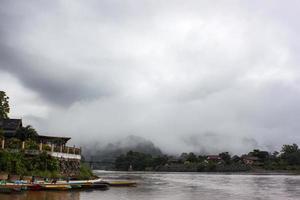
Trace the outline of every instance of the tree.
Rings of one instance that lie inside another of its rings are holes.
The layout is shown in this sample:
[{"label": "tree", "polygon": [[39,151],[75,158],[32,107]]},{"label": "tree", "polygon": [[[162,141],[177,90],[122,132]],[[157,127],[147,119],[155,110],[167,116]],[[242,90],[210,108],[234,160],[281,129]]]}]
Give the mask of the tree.
[{"label": "tree", "polygon": [[254,149],[253,151],[248,153],[249,156],[254,156],[260,159],[261,162],[264,162],[269,160],[270,156],[269,152],[265,151],[261,151],[258,149]]},{"label": "tree", "polygon": [[7,119],[8,117],[8,113],[10,112],[9,101],[8,102],[9,98],[4,91],[0,91],[0,119]]},{"label": "tree", "polygon": [[240,161],[241,159],[239,156],[235,155],[230,159],[235,163],[236,163]]},{"label": "tree", "polygon": [[19,128],[16,133],[16,137],[21,140],[24,141],[28,139],[36,140],[35,139],[37,138],[38,134],[34,128],[32,126],[28,125],[29,126]]},{"label": "tree", "polygon": [[281,152],[286,155],[289,154],[297,152],[299,149],[297,144],[294,144],[290,145],[283,145]]},{"label": "tree", "polygon": [[197,162],[198,160],[197,156],[192,152],[191,152],[187,155],[186,160],[188,161],[194,163],[192,162]]},{"label": "tree", "polygon": [[294,145],[283,145],[281,152],[282,152],[281,157],[284,160],[290,165],[300,165],[300,149],[299,149],[297,144],[292,144]]},{"label": "tree", "polygon": [[231,159],[231,155],[227,152],[223,152],[219,154],[219,155],[223,161],[227,164],[230,164]]}]

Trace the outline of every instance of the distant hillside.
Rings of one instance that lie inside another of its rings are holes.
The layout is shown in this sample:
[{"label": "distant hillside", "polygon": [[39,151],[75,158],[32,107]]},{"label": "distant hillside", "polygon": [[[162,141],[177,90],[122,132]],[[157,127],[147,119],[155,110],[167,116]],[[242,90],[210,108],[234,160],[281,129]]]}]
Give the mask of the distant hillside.
[{"label": "distant hillside", "polygon": [[100,168],[102,169],[107,167],[105,166],[107,166],[111,167],[109,165],[110,162],[114,162],[115,160],[119,155],[127,153],[129,151],[133,151],[154,155],[152,156],[160,155],[162,154],[161,150],[153,144],[154,143],[149,140],[145,140],[147,139],[137,136],[131,135],[125,138],[114,143],[110,143],[105,146],[101,148],[90,149],[85,151],[84,156],[89,160],[107,162],[107,164],[95,165],[94,164],[94,168]]}]

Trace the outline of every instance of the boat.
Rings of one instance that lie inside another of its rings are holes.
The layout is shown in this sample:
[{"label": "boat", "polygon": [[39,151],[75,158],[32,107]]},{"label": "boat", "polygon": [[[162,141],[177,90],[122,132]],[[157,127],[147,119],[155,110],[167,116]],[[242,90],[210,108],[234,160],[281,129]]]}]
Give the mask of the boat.
[{"label": "boat", "polygon": [[109,189],[109,184],[101,179],[95,179],[93,180],[77,180],[69,181],[68,184],[70,184],[72,188],[76,188],[89,189],[105,189],[103,190]]},{"label": "boat", "polygon": [[41,185],[42,187],[42,189],[47,190],[68,190],[72,188],[70,185],[71,184],[45,184]]},{"label": "boat", "polygon": [[26,188],[26,187],[21,185],[9,184],[3,184],[5,185],[0,185],[0,193],[9,193],[7,194],[14,193],[19,193],[27,189]]},{"label": "boat", "polygon": [[109,189],[109,185],[105,183],[93,183],[92,186],[93,189],[95,189],[108,190]]},{"label": "boat", "polygon": [[81,189],[82,187],[82,185],[78,184],[70,184],[71,188],[74,189]]},{"label": "boat", "polygon": [[137,182],[129,181],[108,181],[109,186],[114,187],[135,187],[137,186]]},{"label": "boat", "polygon": [[27,188],[28,190],[37,191],[41,190],[44,188],[39,184],[27,184]]},{"label": "boat", "polygon": [[104,181],[101,179],[96,179],[92,180],[71,180],[67,182],[66,181],[60,182],[58,183],[62,183],[77,184],[87,184],[99,182]]}]

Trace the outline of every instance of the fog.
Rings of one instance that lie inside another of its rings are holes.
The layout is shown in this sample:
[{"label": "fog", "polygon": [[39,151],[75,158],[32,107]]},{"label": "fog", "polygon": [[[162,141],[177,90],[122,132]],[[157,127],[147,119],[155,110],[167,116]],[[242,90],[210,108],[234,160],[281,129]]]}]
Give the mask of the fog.
[{"label": "fog", "polygon": [[236,153],[244,153],[256,147],[271,151],[279,149],[283,143],[300,143],[299,127],[300,111],[299,42],[300,26],[298,18],[299,1],[213,1],[135,1],[118,0],[84,1],[17,1],[2,0],[0,8],[0,90],[4,90],[10,98],[11,112],[10,117],[22,118],[25,124],[31,124],[42,134],[72,137],[71,144],[84,146],[90,144],[105,145],[110,142],[115,142],[129,135],[136,135],[151,141],[166,153],[179,153],[183,151],[208,152],[230,151]]}]

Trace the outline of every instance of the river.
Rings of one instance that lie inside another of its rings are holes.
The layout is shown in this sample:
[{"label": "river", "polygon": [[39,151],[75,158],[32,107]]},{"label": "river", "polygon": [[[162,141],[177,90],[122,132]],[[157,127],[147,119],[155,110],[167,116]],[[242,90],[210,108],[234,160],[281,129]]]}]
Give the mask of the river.
[{"label": "river", "polygon": [[105,191],[63,191],[59,192],[47,191],[42,191],[36,192],[30,191],[19,194],[8,195],[0,194],[0,200],[101,200],[167,200],[217,200],[221,199],[240,200],[300,200],[300,176],[286,175],[262,175],[216,174],[194,173],[152,173],[130,172],[115,172],[95,171],[96,174],[108,180],[117,179],[128,179],[138,181],[138,186],[130,188],[111,188]]}]

